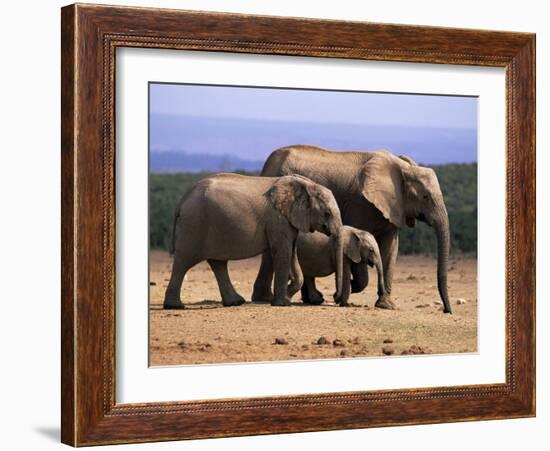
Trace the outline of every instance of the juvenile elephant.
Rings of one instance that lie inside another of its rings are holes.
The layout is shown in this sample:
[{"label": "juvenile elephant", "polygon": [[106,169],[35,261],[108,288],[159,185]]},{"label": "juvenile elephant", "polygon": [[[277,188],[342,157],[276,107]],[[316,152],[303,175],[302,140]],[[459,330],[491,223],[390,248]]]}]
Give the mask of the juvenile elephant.
[{"label": "juvenile elephant", "polygon": [[351,290],[351,265],[355,263],[359,267],[357,273],[360,280],[356,280],[357,284],[361,285],[361,290],[368,286],[368,266],[376,267],[378,278],[378,296],[382,297],[385,291],[382,264],[378,245],[374,237],[368,232],[348,226],[343,226],[340,232],[342,244],[340,248],[334,237],[328,237],[320,233],[299,234],[297,242],[297,253],[299,262],[305,280],[301,290],[303,302],[318,305],[324,301],[322,293],[315,288],[314,277],[324,277],[336,272],[336,262],[339,252],[343,252],[343,265],[342,288],[340,297],[335,296],[335,302],[343,306],[347,306]]},{"label": "juvenile elephant", "polygon": [[[390,298],[394,266],[398,252],[398,230],[406,224],[412,228],[417,220],[423,221],[435,229],[438,244],[437,267],[437,284],[445,313],[452,313],[448,297],[447,272],[450,243],[450,234],[448,216],[443,196],[435,172],[430,168],[419,166],[408,156],[396,156],[385,150],[369,152],[335,152],[314,146],[296,145],[279,149],[273,152],[265,162],[262,172],[262,176],[279,176],[291,174],[300,174],[330,189],[333,193],[341,211],[343,223],[372,233],[379,244],[383,265],[385,285],[385,295],[376,302],[376,307],[392,309],[396,307]],[[272,266],[269,256],[264,255],[259,273],[255,283],[252,301],[271,299]],[[351,267],[355,280],[357,265]]]},{"label": "juvenile elephant", "polygon": [[[207,260],[216,277],[224,306],[240,305],[245,302],[232,285],[227,268],[227,261],[249,258],[265,252],[270,256],[275,271],[275,294],[271,305],[290,305],[289,296],[298,291],[303,281],[297,260],[295,243],[298,231],[306,233],[319,231],[327,235],[336,235],[342,226],[339,210],[331,191],[302,176],[284,176],[279,178],[246,176],[234,174],[219,174],[202,179],[179,202],[174,216],[173,245],[174,260],[171,276],[165,295],[164,309],[183,308],[180,298],[182,282],[187,271],[201,261]],[[290,274],[292,283],[287,287]],[[341,279],[337,291],[341,290]],[[341,258],[337,265],[342,266]]]}]

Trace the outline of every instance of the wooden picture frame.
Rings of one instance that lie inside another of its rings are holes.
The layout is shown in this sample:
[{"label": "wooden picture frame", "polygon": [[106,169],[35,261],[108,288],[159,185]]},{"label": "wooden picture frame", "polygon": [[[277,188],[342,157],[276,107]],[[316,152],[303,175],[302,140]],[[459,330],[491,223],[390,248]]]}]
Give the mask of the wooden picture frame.
[{"label": "wooden picture frame", "polygon": [[[524,417],[535,416],[535,34],[521,33],[227,14],[75,4],[62,8],[62,320],[61,367],[62,401],[61,436],[63,442],[74,446],[265,434]],[[502,67],[506,69],[506,194],[506,261],[506,382],[502,384],[442,387],[273,397],[132,404],[118,404],[115,399],[115,179],[114,172],[115,150],[115,51],[119,46],[358,59]]]}]

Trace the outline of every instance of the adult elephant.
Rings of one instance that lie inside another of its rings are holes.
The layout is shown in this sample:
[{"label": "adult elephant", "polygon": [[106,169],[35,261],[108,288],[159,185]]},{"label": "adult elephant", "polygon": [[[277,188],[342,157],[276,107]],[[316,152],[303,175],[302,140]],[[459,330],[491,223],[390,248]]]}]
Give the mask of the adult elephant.
[{"label": "adult elephant", "polygon": [[[170,279],[165,294],[164,309],[180,309],[184,307],[180,299],[180,291],[186,272],[200,262],[206,260],[213,271],[218,284],[223,306],[235,306],[245,302],[244,298],[237,293],[228,275],[227,261],[249,258],[266,252],[274,262],[275,274],[275,295],[271,301],[272,305],[282,306],[290,304],[290,297],[301,288],[303,279],[296,252],[296,240],[298,232],[309,233],[317,231],[333,237],[342,246],[339,235],[342,228],[341,216],[336,202],[330,190],[302,176],[295,175],[272,178],[247,176],[235,174],[219,174],[201,179],[178,203],[174,216],[173,245],[174,260]],[[342,256],[337,263],[337,292],[341,293],[342,281]],[[292,282],[288,286],[289,276]]]},{"label": "adult elephant", "polygon": [[[262,176],[278,176],[290,174],[300,174],[330,189],[333,193],[341,211],[343,223],[372,233],[378,242],[384,270],[385,294],[376,301],[376,307],[394,309],[395,305],[391,298],[393,273],[398,250],[398,230],[406,224],[412,228],[418,219],[434,228],[438,241],[437,274],[438,290],[446,313],[451,313],[447,284],[447,273],[450,242],[450,232],[446,207],[436,174],[432,169],[419,166],[408,156],[396,156],[385,150],[366,152],[336,152],[314,146],[296,145],[275,150],[267,159],[262,170]],[[261,267],[254,286],[252,301],[263,302],[271,299],[272,263],[270,257],[264,253]],[[360,291],[360,275],[357,266],[352,268],[353,280],[352,288],[354,292]],[[313,298],[317,293],[309,293]]]}]

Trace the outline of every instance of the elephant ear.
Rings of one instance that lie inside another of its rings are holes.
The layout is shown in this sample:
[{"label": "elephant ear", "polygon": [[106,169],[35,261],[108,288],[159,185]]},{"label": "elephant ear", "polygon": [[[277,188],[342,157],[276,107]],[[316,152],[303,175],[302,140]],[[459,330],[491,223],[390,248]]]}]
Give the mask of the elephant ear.
[{"label": "elephant ear", "polygon": [[353,262],[358,264],[361,260],[361,254],[360,250],[361,242],[359,237],[354,232],[350,231],[351,232],[346,235],[344,249],[344,254]]},{"label": "elephant ear", "polygon": [[310,222],[309,211],[311,207],[311,200],[305,178],[296,176],[284,176],[279,178],[267,192],[267,196],[273,207],[287,219],[288,219],[292,226],[302,232],[310,232]]},{"label": "elephant ear", "polygon": [[359,180],[364,197],[376,207],[383,215],[387,219],[393,224],[398,227],[402,227],[404,223],[403,186],[403,178],[399,160],[386,151],[375,151],[365,164],[360,174]]}]

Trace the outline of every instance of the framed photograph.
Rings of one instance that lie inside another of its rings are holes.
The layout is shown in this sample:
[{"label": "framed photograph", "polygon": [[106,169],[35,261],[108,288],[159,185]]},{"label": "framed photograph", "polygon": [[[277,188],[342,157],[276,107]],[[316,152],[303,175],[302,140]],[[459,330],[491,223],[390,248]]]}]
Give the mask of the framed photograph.
[{"label": "framed photograph", "polygon": [[535,416],[535,38],[534,34],[76,4],[62,8],[62,442],[77,446],[524,417]]}]

